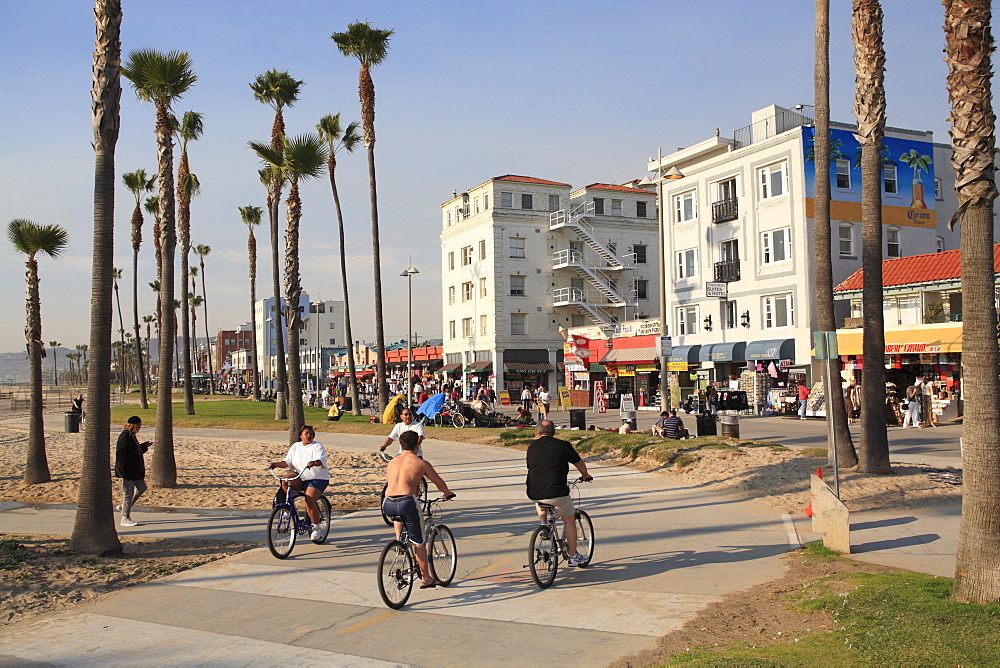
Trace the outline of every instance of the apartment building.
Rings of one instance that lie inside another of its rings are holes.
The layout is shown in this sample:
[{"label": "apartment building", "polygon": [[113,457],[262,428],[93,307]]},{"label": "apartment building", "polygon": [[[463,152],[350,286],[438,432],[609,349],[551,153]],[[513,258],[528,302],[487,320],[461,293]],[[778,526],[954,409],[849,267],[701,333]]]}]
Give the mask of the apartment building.
[{"label": "apartment building", "polygon": [[[329,368],[329,360],[325,361],[322,352],[324,348],[347,346],[344,325],[344,301],[312,301],[307,293],[300,294],[298,309],[303,324],[299,334],[300,362],[304,381],[313,378],[318,371],[322,372]],[[279,331],[274,297],[259,300],[255,305],[257,328],[255,332],[259,354],[258,366],[262,375],[262,387],[272,389],[276,388],[277,368],[277,335],[287,342],[286,327],[282,326]],[[284,326],[284,318],[280,319]]]}]

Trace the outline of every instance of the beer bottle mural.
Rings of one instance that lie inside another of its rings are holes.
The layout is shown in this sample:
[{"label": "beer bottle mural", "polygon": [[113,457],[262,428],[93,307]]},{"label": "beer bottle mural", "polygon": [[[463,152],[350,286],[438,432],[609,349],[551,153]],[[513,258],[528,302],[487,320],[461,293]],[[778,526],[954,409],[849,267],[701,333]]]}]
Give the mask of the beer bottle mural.
[{"label": "beer bottle mural", "polygon": [[900,161],[910,166],[913,171],[912,190],[912,200],[909,208],[918,209],[926,209],[927,207],[924,198],[924,193],[923,182],[920,175],[921,171],[928,172],[932,161],[928,155],[922,155],[915,149],[910,149],[910,151],[900,156]]}]

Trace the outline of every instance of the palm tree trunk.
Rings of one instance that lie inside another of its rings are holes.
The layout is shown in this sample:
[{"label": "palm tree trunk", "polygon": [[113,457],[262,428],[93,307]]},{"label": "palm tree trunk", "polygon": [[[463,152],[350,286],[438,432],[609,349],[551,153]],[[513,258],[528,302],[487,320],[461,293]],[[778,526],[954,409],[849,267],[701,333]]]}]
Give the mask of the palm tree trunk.
[{"label": "palm tree trunk", "polygon": [[177,206],[177,233],[180,247],[181,305],[181,326],[183,333],[181,355],[185,408],[185,415],[195,415],[195,409],[191,377],[192,369],[192,348],[191,325],[188,320],[187,309],[190,294],[187,283],[189,272],[190,234],[190,197],[183,185],[189,172],[189,166],[186,152],[182,152],[177,171],[178,193]]},{"label": "palm tree trunk", "polygon": [[[814,138],[815,156],[815,210],[814,225],[815,275],[815,296],[817,311],[817,326],[820,331],[836,331],[833,296],[832,235],[830,220],[830,145],[829,122],[829,0],[816,0],[815,57],[815,134]],[[824,362],[824,383],[829,409],[828,419],[833,420],[838,467],[851,468],[857,464],[857,457],[848,424],[840,378],[830,378],[830,363]],[[833,366],[839,371],[841,365],[838,359]],[[829,453],[832,465],[834,452]]]},{"label": "palm tree trunk", "polygon": [[952,164],[956,172],[956,186],[959,208],[951,224],[960,219],[963,310],[963,339],[962,370],[964,387],[975,389],[964,394],[962,518],[960,524],[953,597],[960,602],[991,603],[1000,600],[1000,462],[1000,383],[996,374],[1000,358],[996,333],[997,321],[995,287],[993,202],[997,195],[994,166],[996,117],[991,104],[992,61],[991,5],[989,0],[948,0],[945,4],[946,61],[949,67],[948,82],[951,110]]},{"label": "palm tree trunk", "polygon": [[[111,296],[114,246],[115,149],[119,131],[120,72],[120,27],[122,16],[120,0],[95,0],[96,35],[93,72],[92,117],[95,157],[94,202],[94,229],[92,263],[92,286],[90,344],[99,369],[109,369],[112,315],[106,306]],[[122,554],[122,548],[115,528],[111,490],[110,435],[110,385],[108,373],[96,373],[89,379],[87,387],[88,411],[81,464],[78,502],[70,548],[77,553],[105,555]]]},{"label": "palm tree trunk", "polygon": [[123,396],[126,392],[127,387],[126,370],[125,362],[126,356],[125,332],[123,322],[118,281],[116,280],[114,286],[114,291],[119,320],[119,329],[121,341],[121,346],[119,354],[119,380],[120,390]]},{"label": "palm tree trunk", "polygon": [[249,266],[250,272],[250,304],[252,333],[251,358],[251,364],[253,383],[253,397],[254,401],[260,401],[260,376],[258,369],[259,352],[257,346],[256,334],[257,330],[256,311],[255,307],[256,301],[256,283],[257,253],[256,240],[251,227],[249,232],[248,243]]},{"label": "palm tree trunk", "polygon": [[58,385],[57,360],[57,345],[52,345],[53,359],[53,385],[59,386]]},{"label": "palm tree trunk", "polygon": [[214,366],[212,358],[212,351],[207,318],[208,318],[207,309],[207,296],[204,265],[203,260],[200,264],[201,271],[202,291],[204,315],[204,326],[206,333],[206,340],[209,374],[210,379],[209,384],[209,394],[214,396]]},{"label": "palm tree trunk", "polygon": [[299,273],[299,226],[301,215],[301,207],[298,184],[291,184],[286,205],[285,292],[287,335],[288,343],[287,360],[289,431],[290,444],[298,441],[298,430],[305,424],[302,391],[299,337],[301,333],[302,320],[298,308],[301,295],[301,287]]},{"label": "palm tree trunk", "polygon": [[44,348],[41,338],[41,323],[39,285],[37,267],[37,263],[32,256],[26,263],[26,282],[27,290],[26,309],[27,323],[26,334],[30,373],[29,432],[26,464],[23,479],[26,484],[35,484],[49,482],[51,478],[46,456],[43,415],[42,378],[42,357]]},{"label": "palm tree trunk", "polygon": [[[275,181],[269,189],[268,207],[272,255],[272,278],[274,299],[273,316],[276,322],[274,327],[275,337],[276,361],[274,371],[277,381],[277,390],[275,398],[275,420],[283,420],[288,418],[287,406],[288,396],[283,316],[280,263],[279,236],[279,213],[281,186],[280,181]],[[269,351],[264,352],[269,355]]]},{"label": "palm tree trunk", "polygon": [[[133,255],[133,307],[134,327],[136,343],[137,366],[139,379],[140,393],[140,405],[143,410],[148,409],[148,403],[146,381],[146,373],[143,358],[138,302],[138,253],[139,249],[136,244]],[[137,204],[136,211],[141,217],[141,213]]]},{"label": "palm tree trunk", "polygon": [[347,341],[349,384],[352,401],[353,413],[358,416],[362,415],[356,376],[356,364],[353,341],[346,262],[346,254],[345,231],[343,217],[335,176],[336,160],[332,149],[328,162],[328,170],[338,221],[340,252],[340,259],[344,299],[345,327],[345,333]]},{"label": "palm tree trunk", "polygon": [[885,116],[884,76],[885,56],[882,37],[882,11],[878,0],[853,0],[852,29],[855,47],[856,90],[855,111],[858,123],[858,138],[861,145],[862,197],[862,253],[863,281],[863,379],[861,391],[863,408],[861,417],[862,427],[858,471],[864,473],[891,474],[885,416],[884,322],[883,313],[881,187],[882,163],[881,147],[884,136]]}]

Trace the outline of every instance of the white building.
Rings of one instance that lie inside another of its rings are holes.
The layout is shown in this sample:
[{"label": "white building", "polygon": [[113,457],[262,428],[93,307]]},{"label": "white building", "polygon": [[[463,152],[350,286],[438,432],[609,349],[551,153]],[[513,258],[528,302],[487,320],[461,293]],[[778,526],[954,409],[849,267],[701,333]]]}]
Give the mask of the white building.
[{"label": "white building", "polygon": [[[316,372],[320,349],[347,345],[343,319],[344,306],[342,301],[325,301],[312,303],[307,293],[302,292],[298,306],[302,324],[299,341],[301,366],[304,382]],[[278,319],[276,315],[274,298],[270,297],[259,301],[255,304],[257,329],[256,334],[259,355],[258,366],[262,375],[262,388],[276,388],[277,369],[276,330]],[[286,342],[286,327],[281,327],[280,334]]]},{"label": "white building", "polygon": [[543,384],[551,390],[562,382],[554,374],[561,360],[564,339],[559,330],[589,324],[610,330],[616,321],[645,318],[657,305],[656,222],[655,192],[632,185],[594,184],[574,191],[569,184],[529,177],[508,175],[494,178],[442,203],[443,346],[446,372],[461,376],[466,384],[491,380],[497,390],[519,391],[524,383]]}]

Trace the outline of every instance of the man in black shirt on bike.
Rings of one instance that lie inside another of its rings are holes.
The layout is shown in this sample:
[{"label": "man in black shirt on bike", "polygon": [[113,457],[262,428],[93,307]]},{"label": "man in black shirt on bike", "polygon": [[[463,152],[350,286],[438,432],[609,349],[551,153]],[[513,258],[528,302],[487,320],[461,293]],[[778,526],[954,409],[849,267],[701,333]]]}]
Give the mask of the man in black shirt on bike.
[{"label": "man in black shirt on bike", "polygon": [[536,504],[541,503],[553,506],[555,514],[563,519],[565,536],[569,553],[573,555],[568,562],[570,566],[577,566],[587,561],[587,556],[577,554],[577,533],[575,521],[575,512],[567,480],[569,464],[573,464],[579,471],[584,482],[592,480],[582,459],[569,442],[554,437],[555,427],[551,420],[541,420],[537,430],[538,438],[529,445],[526,458],[528,472],[526,482],[528,498],[535,501],[540,524],[546,524],[546,512]]}]

